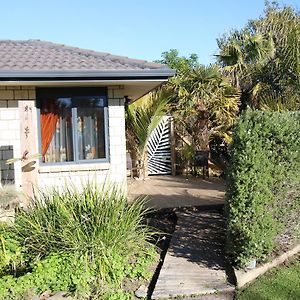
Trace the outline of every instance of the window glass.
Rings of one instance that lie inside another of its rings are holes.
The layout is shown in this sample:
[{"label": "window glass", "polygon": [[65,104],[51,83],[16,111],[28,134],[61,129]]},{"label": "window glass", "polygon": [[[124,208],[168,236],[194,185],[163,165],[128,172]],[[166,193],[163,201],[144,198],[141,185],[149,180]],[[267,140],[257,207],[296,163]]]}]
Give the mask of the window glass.
[{"label": "window glass", "polygon": [[70,97],[70,89],[67,97],[53,97],[55,93],[51,92],[51,99],[43,94],[39,98],[40,112],[41,134],[42,158],[43,162],[48,163],[69,162],[73,161],[78,162],[83,160],[104,159],[106,155],[105,128],[106,124],[105,117],[105,107],[107,104],[106,96],[82,96],[82,90],[80,96]]},{"label": "window glass", "polygon": [[104,135],[105,137],[104,126],[104,108],[77,108],[77,124],[78,150],[79,160],[88,159],[94,159],[105,158],[105,142]]}]

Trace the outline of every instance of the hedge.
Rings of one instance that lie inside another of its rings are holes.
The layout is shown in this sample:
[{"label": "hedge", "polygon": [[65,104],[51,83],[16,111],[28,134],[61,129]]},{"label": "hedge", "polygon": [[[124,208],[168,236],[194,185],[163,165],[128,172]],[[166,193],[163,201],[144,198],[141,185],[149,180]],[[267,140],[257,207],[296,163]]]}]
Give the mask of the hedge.
[{"label": "hedge", "polygon": [[[225,209],[227,220],[227,250],[235,266],[243,267],[253,259],[264,262],[276,248],[279,235],[289,230],[288,226],[299,225],[300,199],[299,193],[300,183],[300,112],[272,112],[248,110],[241,117],[235,126],[233,132],[233,141],[231,151],[231,162],[229,167]],[[295,220],[290,220],[292,215]]]}]

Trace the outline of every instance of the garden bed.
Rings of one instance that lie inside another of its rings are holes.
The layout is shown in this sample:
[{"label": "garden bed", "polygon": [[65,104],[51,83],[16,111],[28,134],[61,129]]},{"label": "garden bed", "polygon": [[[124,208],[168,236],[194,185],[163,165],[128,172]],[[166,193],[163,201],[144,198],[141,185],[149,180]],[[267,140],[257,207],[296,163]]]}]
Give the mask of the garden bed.
[{"label": "garden bed", "polygon": [[[0,298],[5,300],[18,299],[48,298],[58,292],[65,291],[73,297],[81,299],[103,299],[107,300],[124,299],[134,299],[133,291],[141,284],[148,284],[151,279],[159,259],[155,246],[149,242],[158,238],[147,224],[152,222],[144,208],[143,200],[129,204],[121,190],[113,186],[108,186],[102,188],[89,184],[80,191],[73,187],[63,191],[55,190],[41,192],[31,203],[27,209],[18,209],[13,224],[0,223]],[[153,244],[162,243],[158,241]]]}]

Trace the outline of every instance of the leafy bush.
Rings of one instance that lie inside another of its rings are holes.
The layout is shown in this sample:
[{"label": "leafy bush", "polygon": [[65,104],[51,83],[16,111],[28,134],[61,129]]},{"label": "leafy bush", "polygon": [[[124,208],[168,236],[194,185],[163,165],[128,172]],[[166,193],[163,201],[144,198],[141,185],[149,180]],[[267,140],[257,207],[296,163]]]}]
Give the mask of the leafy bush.
[{"label": "leafy bush", "polygon": [[[61,291],[68,291],[81,299],[107,299],[111,300],[118,299],[134,299],[132,293],[120,289],[119,285],[109,284],[99,280],[98,268],[93,264],[88,264],[84,258],[75,254],[71,255],[65,254],[57,254],[53,253],[41,260],[35,261],[31,263],[32,270],[21,276],[17,277],[10,275],[3,276],[0,280],[0,299],[4,300],[27,299],[24,295],[28,295],[28,299],[31,299],[30,295],[38,295],[46,291],[56,292]],[[146,273],[147,268],[153,261],[153,248],[149,248],[147,253],[138,257],[137,261],[129,264],[124,265],[123,259],[121,265],[116,256],[111,262],[116,273],[110,275],[115,278],[122,279],[126,276],[133,278],[148,278],[149,274]],[[115,298],[117,294],[119,298]]]},{"label": "leafy bush", "polygon": [[291,112],[265,112],[248,110],[241,118],[234,129],[231,164],[229,172],[226,205],[228,232],[227,247],[236,265],[242,266],[254,258],[260,261],[265,260],[275,247],[275,237],[285,230],[285,224],[292,225],[288,222],[291,211],[299,211],[300,197],[298,197],[300,184],[300,114]]},{"label": "leafy bush", "polygon": [[0,222],[0,276],[3,274],[16,274],[17,269],[21,268],[24,263],[25,258],[22,247],[18,241],[16,241],[15,236],[11,230],[10,231],[10,226],[5,223]]},{"label": "leafy bush", "polygon": [[78,256],[72,255],[52,254],[42,260],[34,263],[33,270],[20,277],[15,277],[8,275],[0,278],[0,299],[15,299],[23,295],[32,293],[35,294],[39,294],[45,291],[50,291],[54,292],[61,291],[76,291],[76,294],[81,296],[87,294],[90,290],[90,285],[93,279],[97,276],[90,267]]},{"label": "leafy bush", "polygon": [[102,279],[112,279],[112,277],[106,278],[109,273],[114,273],[111,261],[119,254],[124,264],[132,254],[142,252],[146,245],[146,241],[151,235],[149,228],[142,223],[145,213],[143,206],[143,201],[137,201],[129,206],[125,196],[118,187],[106,186],[100,188],[92,184],[87,184],[83,191],[79,191],[74,187],[62,192],[56,189],[38,193],[32,201],[28,210],[19,213],[15,221],[15,227],[18,236],[28,249],[37,256],[42,257],[52,252],[78,253],[89,261],[98,265],[100,274]]},{"label": "leafy bush", "polygon": [[[87,184],[81,192],[72,186],[63,191],[55,189],[37,193],[27,210],[18,210],[14,224],[0,227],[1,246],[0,251],[0,277],[0,299],[22,299],[22,295],[38,294],[47,290],[54,291],[64,290],[80,295],[81,299],[88,297],[103,299],[104,295],[110,300],[108,290],[118,290],[122,281],[125,277],[134,278],[148,278],[147,266],[154,261],[155,250],[148,242],[152,235],[152,230],[142,222],[146,214],[143,201],[137,201],[130,205],[119,187],[112,186],[106,186],[99,188],[92,184]],[[123,294],[119,291],[124,299],[130,299],[131,293],[124,292]],[[11,272],[12,266],[15,266],[16,272]],[[17,269],[22,266],[22,272]]]}]

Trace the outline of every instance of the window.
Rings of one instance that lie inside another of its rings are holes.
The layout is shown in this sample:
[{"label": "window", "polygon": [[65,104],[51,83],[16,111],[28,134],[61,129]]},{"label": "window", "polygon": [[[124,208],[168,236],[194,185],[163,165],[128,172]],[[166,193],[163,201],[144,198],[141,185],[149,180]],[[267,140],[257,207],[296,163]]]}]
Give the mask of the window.
[{"label": "window", "polygon": [[40,114],[40,133],[42,161],[46,163],[76,162],[76,163],[99,160],[107,161],[107,102],[106,89],[92,88],[46,88],[37,90],[38,107]]}]

